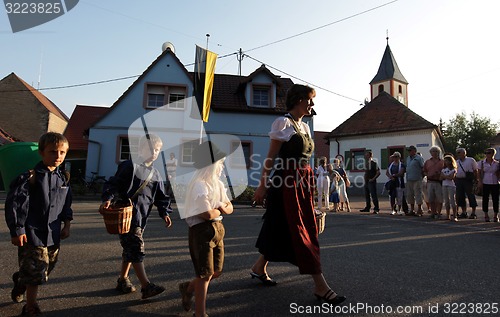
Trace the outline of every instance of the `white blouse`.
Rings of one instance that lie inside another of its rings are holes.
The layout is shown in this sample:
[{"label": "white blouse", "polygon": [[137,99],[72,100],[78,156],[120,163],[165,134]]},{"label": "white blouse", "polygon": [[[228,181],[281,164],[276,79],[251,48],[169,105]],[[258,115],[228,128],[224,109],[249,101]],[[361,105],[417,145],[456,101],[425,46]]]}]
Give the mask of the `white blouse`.
[{"label": "white blouse", "polygon": [[[209,188],[206,182],[201,180],[197,180],[194,185],[192,192],[192,197],[185,197],[190,200],[186,205],[186,219],[187,224],[191,227],[197,224],[207,221],[198,215],[209,210],[217,208],[220,206],[220,203],[226,203],[230,201],[227,195],[225,186],[219,179],[220,193],[210,193]],[[217,203],[211,204],[210,201],[209,196],[215,196],[219,199],[216,199]],[[221,220],[224,218],[221,216],[213,220]]]},{"label": "white blouse", "polygon": [[[276,119],[273,123],[269,135],[272,140],[276,140],[284,142],[288,142],[291,138],[296,132],[291,118],[284,116]],[[310,128],[305,122],[301,122],[299,126],[301,132],[310,136]]]}]

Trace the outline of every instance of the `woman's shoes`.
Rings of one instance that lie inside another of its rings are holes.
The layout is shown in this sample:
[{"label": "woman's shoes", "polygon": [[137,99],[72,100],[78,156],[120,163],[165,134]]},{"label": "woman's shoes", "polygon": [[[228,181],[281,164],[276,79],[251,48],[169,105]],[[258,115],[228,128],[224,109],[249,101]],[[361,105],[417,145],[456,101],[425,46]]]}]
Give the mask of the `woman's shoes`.
[{"label": "woman's shoes", "polygon": [[346,298],[347,297],[336,294],[333,290],[329,289],[323,296],[316,294],[317,293],[314,294],[318,300],[322,300],[332,305],[336,306],[340,304],[346,300]]},{"label": "woman's shoes", "polygon": [[490,220],[489,215],[485,213],[485,217],[484,218],[485,222],[490,222]]},{"label": "woman's shoes", "polygon": [[261,275],[256,274],[258,273],[252,272],[250,274],[252,278],[252,279],[256,278],[260,280],[263,284],[265,286],[276,286],[277,284],[277,282],[272,279],[265,273]]}]

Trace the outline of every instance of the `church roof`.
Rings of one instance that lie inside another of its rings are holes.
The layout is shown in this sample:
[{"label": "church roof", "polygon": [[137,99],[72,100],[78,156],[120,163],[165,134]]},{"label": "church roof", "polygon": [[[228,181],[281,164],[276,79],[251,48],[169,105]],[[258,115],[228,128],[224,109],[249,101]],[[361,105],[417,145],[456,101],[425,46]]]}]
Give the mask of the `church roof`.
[{"label": "church roof", "polygon": [[394,79],[406,84],[409,84],[405,78],[402,74],[398,66],[394,57],[388,44],[387,45],[384,54],[377,73],[373,79],[371,80],[370,84],[372,84],[387,80]]},{"label": "church roof", "polygon": [[365,135],[377,133],[390,133],[406,131],[410,131],[428,129],[436,129],[439,131],[438,127],[420,116],[383,90],[379,95],[328,134],[328,138],[335,138],[351,136]]}]

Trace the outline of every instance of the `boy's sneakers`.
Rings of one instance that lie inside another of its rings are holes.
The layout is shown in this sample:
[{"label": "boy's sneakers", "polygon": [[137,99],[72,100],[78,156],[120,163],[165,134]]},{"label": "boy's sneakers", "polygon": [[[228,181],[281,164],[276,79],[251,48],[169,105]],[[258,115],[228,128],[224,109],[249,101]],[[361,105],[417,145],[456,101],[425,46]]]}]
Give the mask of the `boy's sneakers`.
[{"label": "boy's sneakers", "polygon": [[35,306],[31,308],[28,308],[27,305],[24,305],[22,309],[21,316],[31,316],[29,317],[36,316],[42,316],[42,313],[38,305],[36,303]]},{"label": "boy's sneakers", "polygon": [[188,292],[188,285],[189,287],[190,282],[179,283],[179,290],[181,294],[182,301],[182,305],[184,310],[187,311],[191,310],[193,293],[192,292]]},{"label": "boy's sneakers", "polygon": [[15,272],[12,277],[13,283],[14,281],[14,286],[11,292],[11,298],[13,302],[18,303],[22,302],[24,298],[24,294],[26,291],[26,286],[20,283],[19,280],[19,272]]},{"label": "boy's sneakers", "polygon": [[124,294],[126,294],[137,291],[136,290],[136,289],[129,279],[129,277],[124,277],[126,278],[120,278],[117,280],[117,284],[116,289],[117,290]]},{"label": "boy's sneakers", "polygon": [[157,295],[163,292],[165,289],[164,287],[156,285],[150,282],[147,286],[146,288],[141,288],[142,298],[142,299],[146,299]]}]

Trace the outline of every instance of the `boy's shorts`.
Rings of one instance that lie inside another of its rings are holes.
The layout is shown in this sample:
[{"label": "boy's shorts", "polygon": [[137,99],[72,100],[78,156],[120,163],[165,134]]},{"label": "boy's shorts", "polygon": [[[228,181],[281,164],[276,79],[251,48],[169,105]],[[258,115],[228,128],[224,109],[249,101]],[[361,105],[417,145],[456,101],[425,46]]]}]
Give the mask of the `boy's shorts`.
[{"label": "boy's shorts", "polygon": [[59,245],[55,245],[47,247],[34,246],[30,245],[25,245],[18,248],[19,274],[19,280],[21,284],[30,285],[40,285],[48,280],[48,276],[57,263],[59,251]]},{"label": "boy's shorts", "polygon": [[225,234],[225,230],[222,221],[206,221],[189,228],[189,246],[191,258],[193,263],[196,275],[201,278],[205,278],[214,274],[214,272],[222,272],[224,259],[224,247],[223,238]]},{"label": "boy's shorts", "polygon": [[123,262],[127,262],[136,263],[143,262],[145,255],[145,249],[143,237],[143,229],[140,227],[132,227],[128,233],[119,235],[121,245],[123,249],[122,256]]}]

